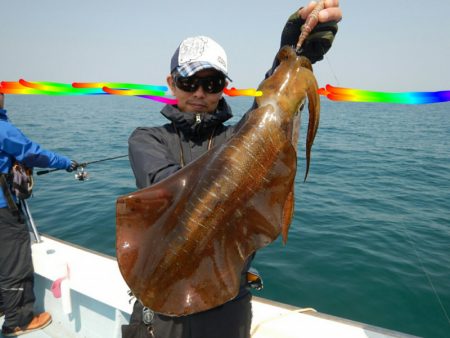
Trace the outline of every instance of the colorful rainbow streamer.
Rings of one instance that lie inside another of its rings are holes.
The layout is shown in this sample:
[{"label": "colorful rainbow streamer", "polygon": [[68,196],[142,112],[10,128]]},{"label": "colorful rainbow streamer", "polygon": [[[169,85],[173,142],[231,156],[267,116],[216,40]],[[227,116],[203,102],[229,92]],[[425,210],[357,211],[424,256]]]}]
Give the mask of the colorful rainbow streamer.
[{"label": "colorful rainbow streamer", "polygon": [[334,87],[330,85],[326,85],[326,87],[318,90],[318,94],[325,96],[329,99],[335,101],[366,102],[390,103],[405,104],[425,104],[446,102],[450,101],[450,91],[424,92],[402,92],[398,93],[380,92],[354,89],[346,88]]},{"label": "colorful rainbow streamer", "polygon": [[[125,83],[113,83],[103,82],[87,83],[75,82],[71,84],[51,82],[32,82],[21,79],[17,82],[2,81],[0,84],[0,92],[7,94],[48,95],[109,95],[134,96],[152,100],[163,103],[170,104],[176,104],[177,100],[173,98],[167,97],[168,87],[141,84]],[[347,88],[335,87],[328,84],[325,87],[318,90],[319,95],[322,95],[333,101],[366,102],[409,104],[425,104],[445,102],[450,102],[450,91],[424,92],[402,92],[396,93],[371,91]],[[262,91],[251,89],[237,89],[233,87],[224,89],[224,94],[230,96],[250,96],[257,97],[263,95]]]},{"label": "colorful rainbow streamer", "polygon": [[226,88],[224,89],[224,93],[229,96],[251,96],[256,97],[261,96],[263,95],[262,91],[260,91],[253,89],[237,89],[234,87],[230,88],[231,89]]}]

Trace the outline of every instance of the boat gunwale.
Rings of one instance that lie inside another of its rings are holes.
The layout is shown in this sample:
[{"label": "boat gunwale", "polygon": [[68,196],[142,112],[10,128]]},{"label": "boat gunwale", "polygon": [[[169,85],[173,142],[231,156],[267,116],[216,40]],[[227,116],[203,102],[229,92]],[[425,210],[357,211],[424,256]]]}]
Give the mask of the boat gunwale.
[{"label": "boat gunwale", "polygon": [[312,308],[303,308],[289,304],[276,301],[270,299],[253,296],[252,299],[253,300],[260,303],[273,306],[284,309],[289,311],[301,313],[301,314],[313,316],[318,318],[340,323],[351,326],[378,333],[400,338],[421,338],[421,337],[377,326],[360,322],[345,318],[327,314],[319,312]]}]

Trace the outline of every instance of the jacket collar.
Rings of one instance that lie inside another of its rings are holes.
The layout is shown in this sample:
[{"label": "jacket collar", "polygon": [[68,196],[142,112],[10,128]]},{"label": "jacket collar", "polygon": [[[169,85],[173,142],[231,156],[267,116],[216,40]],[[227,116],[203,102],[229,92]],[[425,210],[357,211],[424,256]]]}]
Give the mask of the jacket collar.
[{"label": "jacket collar", "polygon": [[[161,112],[165,117],[175,124],[176,128],[188,134],[195,134],[199,135],[207,132],[209,133],[211,129],[226,121],[232,117],[231,109],[223,97],[219,102],[217,110],[213,113],[197,113],[181,112],[176,105],[166,105]],[[199,115],[200,121],[197,120]]]}]

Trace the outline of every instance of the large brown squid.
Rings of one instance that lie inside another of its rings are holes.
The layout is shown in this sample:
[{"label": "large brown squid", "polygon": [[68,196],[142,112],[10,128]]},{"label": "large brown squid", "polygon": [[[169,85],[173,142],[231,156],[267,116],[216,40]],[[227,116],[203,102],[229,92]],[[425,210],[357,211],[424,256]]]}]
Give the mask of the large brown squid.
[{"label": "large brown squid", "polygon": [[245,261],[252,253],[274,241],[281,233],[285,242],[292,217],[294,201],[293,194],[297,163],[296,151],[300,124],[300,109],[308,96],[309,106],[309,121],[306,145],[306,176],[308,172],[311,148],[318,127],[320,106],[317,84],[308,59],[297,56],[293,48],[287,46],[282,48],[277,56],[280,62],[273,75],[263,81],[258,89],[263,92],[263,96],[257,98],[257,108],[248,113],[247,119],[231,139],[224,144],[213,148],[207,153],[166,179],[150,187],[118,198],[117,203],[117,258],[122,275],[136,297],[155,312],[176,316],[185,315],[206,310],[222,304],[236,296],[238,292],[241,272]]}]

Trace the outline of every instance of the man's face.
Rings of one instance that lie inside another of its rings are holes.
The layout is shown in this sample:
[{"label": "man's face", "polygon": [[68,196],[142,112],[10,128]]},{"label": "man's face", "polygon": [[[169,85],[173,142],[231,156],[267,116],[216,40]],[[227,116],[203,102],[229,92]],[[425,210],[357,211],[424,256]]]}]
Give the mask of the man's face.
[{"label": "man's face", "polygon": [[[177,86],[173,78],[169,75],[167,78],[167,82],[178,102],[178,108],[183,112],[194,112],[192,113],[202,112],[213,113],[216,109],[223,93],[223,89],[216,93],[207,93],[201,84],[196,90],[192,92],[185,91],[177,87]],[[207,78],[219,76],[219,72],[213,69],[205,69],[196,73],[192,76],[200,79],[201,80]],[[225,80],[225,86],[229,83]]]},{"label": "man's face", "polygon": [[2,93],[0,93],[0,109],[3,109],[4,107],[4,94]]}]

